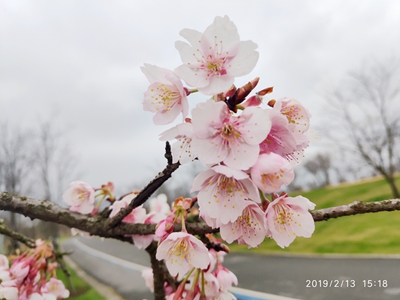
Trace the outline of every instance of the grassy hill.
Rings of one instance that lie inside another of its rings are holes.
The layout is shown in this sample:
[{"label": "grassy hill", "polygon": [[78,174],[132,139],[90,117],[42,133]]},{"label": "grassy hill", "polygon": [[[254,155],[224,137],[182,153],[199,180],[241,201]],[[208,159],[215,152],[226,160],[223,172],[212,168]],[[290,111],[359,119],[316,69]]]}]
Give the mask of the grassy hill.
[{"label": "grassy hill", "polygon": [[[321,222],[316,222],[316,229],[312,237],[308,239],[304,238],[297,238],[288,248],[282,249],[272,240],[267,239],[262,243],[258,249],[248,250],[260,253],[349,253],[353,254],[357,253],[368,254],[400,254],[400,211],[386,212],[343,217]],[[379,178],[374,178],[355,183],[323,188],[307,192],[298,193],[309,199],[316,204],[316,209],[318,209],[347,204],[357,200],[366,202],[373,201],[378,201],[392,198],[389,187],[383,179]],[[247,247],[240,245],[230,245],[231,251],[247,251]],[[397,185],[400,186],[400,177],[397,177]]]}]

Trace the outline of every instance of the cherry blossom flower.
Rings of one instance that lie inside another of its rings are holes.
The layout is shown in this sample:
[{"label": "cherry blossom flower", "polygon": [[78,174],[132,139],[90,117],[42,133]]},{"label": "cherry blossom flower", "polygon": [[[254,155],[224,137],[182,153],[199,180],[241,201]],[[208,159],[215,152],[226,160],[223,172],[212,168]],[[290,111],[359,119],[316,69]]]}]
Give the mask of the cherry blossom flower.
[{"label": "cherry blossom flower", "polygon": [[208,255],[208,251],[204,244],[195,237],[185,232],[173,232],[157,247],[156,259],[160,260],[164,259],[167,267],[172,276],[183,275],[193,268],[206,269],[210,262],[210,259]]},{"label": "cherry blossom flower", "polygon": [[0,283],[11,280],[10,274],[9,263],[8,259],[5,255],[1,254],[0,255]]},{"label": "cherry blossom flower", "polygon": [[56,296],[52,294],[48,293],[38,294],[40,293],[34,293],[29,296],[28,300],[57,300]]},{"label": "cherry blossom flower", "polygon": [[172,128],[160,134],[160,141],[169,141],[174,139],[178,140],[171,145],[171,151],[173,159],[173,163],[180,162],[180,164],[184,164],[195,161],[196,155],[193,151],[191,144],[192,139],[193,135],[193,125],[189,122],[179,124]]},{"label": "cherry blossom flower", "polygon": [[59,280],[55,278],[51,278],[46,284],[42,292],[45,293],[53,294],[57,299],[63,299],[68,298],[70,294],[69,290],[66,289],[62,281]]},{"label": "cherry blossom flower", "polygon": [[[132,210],[122,221],[126,223],[135,223],[133,224],[139,223],[144,224],[148,216],[144,207],[141,205]],[[112,210],[110,214],[110,218],[114,216],[122,209],[128,206],[131,201],[136,197],[137,193],[138,192],[134,192],[127,195],[120,200],[114,202],[110,209]],[[153,240],[154,235],[131,235],[135,246],[140,249],[144,249],[148,247]]]},{"label": "cherry blossom flower", "polygon": [[273,152],[282,156],[288,159],[293,159],[298,148],[298,143],[304,139],[304,135],[300,133],[295,134],[291,128],[288,120],[285,116],[281,114],[279,110],[273,109],[268,111],[272,124],[271,129],[268,135],[264,141],[260,145],[260,153],[266,153]]},{"label": "cherry blossom flower", "polygon": [[[128,206],[135,197],[137,196],[138,192],[133,192],[124,196],[121,200],[117,201],[116,201],[110,206],[111,212],[109,217],[111,218],[115,216],[120,210]],[[145,219],[146,212],[144,208],[140,205],[137,210],[136,208],[122,220],[124,221],[122,222],[131,223],[138,223]]]},{"label": "cherry blossom flower", "polygon": [[78,212],[82,214],[87,214],[92,212],[94,208],[94,204],[95,190],[90,185],[85,182],[81,181],[75,181],[70,184],[69,188],[65,191],[62,197],[64,202],[71,206],[70,209],[72,211]]},{"label": "cherry blossom flower", "polygon": [[158,196],[153,198],[149,200],[150,211],[149,214],[147,214],[146,218],[145,223],[156,224],[165,219],[171,212],[170,206],[167,202],[167,196],[164,194],[159,194]]},{"label": "cherry blossom flower", "polygon": [[157,224],[156,228],[155,235],[159,240],[161,243],[166,237],[167,239],[168,235],[172,233],[174,228],[174,224],[175,214],[171,213],[171,214],[167,216],[168,217],[163,220],[162,220]]},{"label": "cherry blossom flower", "polygon": [[175,45],[180,54],[183,64],[179,67],[175,69],[175,73],[189,85],[198,88],[199,91],[207,95],[211,95],[224,92],[232,86],[235,77],[247,75],[254,67],[258,59],[257,45],[251,41],[241,41],[235,25],[227,16],[223,17],[216,17],[213,23],[202,33],[195,30],[187,29],[183,29],[180,33],[191,45],[181,41],[177,41]]},{"label": "cherry blossom flower", "polygon": [[0,269],[8,269],[9,267],[9,261],[7,257],[8,256],[6,256],[2,254],[0,254]]},{"label": "cherry blossom flower", "polygon": [[255,165],[250,169],[251,178],[256,186],[265,193],[269,193],[278,192],[283,184],[286,185],[290,184],[294,178],[294,174],[293,169],[288,160],[277,154],[273,153],[265,153],[260,155]]},{"label": "cherry blossom flower", "polygon": [[9,281],[11,280],[10,273],[9,269],[3,268],[5,269],[0,269],[0,282]]},{"label": "cherry blossom flower", "polygon": [[214,297],[217,297],[220,291],[220,286],[219,282],[217,278],[214,274],[208,272],[204,272],[204,294],[206,295],[207,299],[214,299]]},{"label": "cherry blossom flower", "polygon": [[238,280],[235,274],[221,264],[219,264],[215,272],[215,275],[218,281],[220,286],[220,290],[225,291],[226,291],[231,288],[233,284],[238,285]]},{"label": "cherry blossom flower", "polygon": [[174,121],[178,115],[182,112],[184,119],[188,113],[188,106],[186,90],[184,88],[181,81],[172,71],[152,65],[146,64],[141,69],[146,76],[150,83],[148,90],[144,93],[143,107],[145,111],[155,112],[153,120],[156,125],[162,125],[170,123]]},{"label": "cherry blossom flower", "polygon": [[198,191],[198,202],[201,213],[210,218],[214,218],[217,226],[230,222],[234,222],[242,213],[243,209],[247,206],[246,200],[252,200],[256,202],[261,202],[258,191],[246,173],[242,171],[232,169],[222,165],[218,165],[204,171],[199,174],[194,180],[191,192]]},{"label": "cherry blossom flower", "polygon": [[10,273],[12,278],[16,283],[17,284],[19,284],[24,281],[24,280],[31,270],[31,266],[35,263],[32,257],[21,257],[15,260],[14,260],[10,269]]},{"label": "cherry blossom flower", "polygon": [[227,243],[231,243],[235,240],[241,238],[249,247],[257,247],[264,240],[266,235],[266,231],[264,227],[264,214],[260,207],[255,203],[251,201],[246,201],[247,206],[243,210],[242,214],[234,222],[230,222],[226,224],[221,224],[220,231],[221,236]]},{"label": "cherry blossom flower", "polygon": [[315,226],[313,218],[309,211],[315,208],[315,204],[309,201],[308,199],[301,196],[297,196],[293,198],[283,194],[275,199],[274,201],[269,204],[265,212],[264,224],[267,230],[267,235],[275,240],[279,246],[283,248],[289,246],[294,240],[298,236],[309,238],[312,234],[314,232]]},{"label": "cherry blossom flower", "polygon": [[309,124],[311,115],[305,107],[298,101],[294,99],[288,98],[284,98],[277,100],[274,105],[274,109],[275,107],[285,116],[286,116],[290,124],[293,124],[296,131],[303,133],[307,131],[309,127]]},{"label": "cherry blossom flower", "polygon": [[206,164],[216,164],[222,162],[232,168],[243,170],[250,168],[257,160],[260,149],[259,144],[266,139],[271,127],[271,123],[268,115],[264,109],[252,107],[246,109],[238,116],[233,116],[224,102],[215,102],[209,99],[207,102],[199,104],[192,112],[193,118],[192,120],[194,132],[192,143],[192,147],[198,155],[199,160]]},{"label": "cherry blossom flower", "polygon": [[7,283],[5,282],[1,282],[0,285],[0,299],[13,300],[17,300],[19,299],[18,294],[18,288],[14,286],[7,286]]}]

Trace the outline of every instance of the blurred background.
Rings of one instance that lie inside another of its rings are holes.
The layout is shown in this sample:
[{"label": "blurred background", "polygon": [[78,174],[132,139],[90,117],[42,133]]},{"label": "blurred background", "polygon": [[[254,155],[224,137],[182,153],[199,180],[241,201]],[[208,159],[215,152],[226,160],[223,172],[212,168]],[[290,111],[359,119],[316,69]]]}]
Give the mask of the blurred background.
[{"label": "blurred background", "polygon": [[[257,90],[274,85],[271,98],[293,97],[304,104],[312,114],[311,129],[318,132],[319,140],[312,142],[296,170],[297,176],[290,190],[313,190],[381,175],[390,193],[376,199],[396,194],[395,174],[399,171],[399,123],[400,99],[398,94],[400,51],[400,2],[395,0],[373,1],[249,1],[222,0],[216,1],[93,1],[4,1],[0,3],[0,189],[41,199],[49,199],[61,204],[61,195],[72,180],[84,180],[96,188],[112,180],[119,195],[141,188],[165,167],[164,143],[158,140],[158,134],[173,126],[154,126],[151,113],[142,110],[142,99],[149,83],[139,68],[146,63],[173,70],[181,64],[180,56],[174,46],[175,41],[184,39],[179,36],[180,29],[188,28],[204,31],[217,16],[228,15],[236,25],[242,40],[251,40],[257,43],[260,56],[257,66],[249,75],[236,79],[235,84],[239,87],[256,77],[261,77]],[[163,189],[173,201],[175,196],[188,194],[192,180],[202,166],[196,163],[179,169]],[[39,232],[56,236],[60,229],[43,225]],[[5,218],[21,229],[20,217],[3,214]],[[207,98],[198,95],[189,97],[191,108]]]}]

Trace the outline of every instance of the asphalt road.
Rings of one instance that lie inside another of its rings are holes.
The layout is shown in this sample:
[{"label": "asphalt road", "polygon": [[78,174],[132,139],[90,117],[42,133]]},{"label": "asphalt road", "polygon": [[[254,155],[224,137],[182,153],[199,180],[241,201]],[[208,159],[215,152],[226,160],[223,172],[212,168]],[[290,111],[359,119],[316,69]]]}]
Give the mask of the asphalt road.
[{"label": "asphalt road", "polygon": [[[237,275],[239,282],[239,287],[247,289],[306,300],[335,300],[339,299],[360,300],[400,300],[400,259],[392,258],[333,258],[240,254],[228,254],[225,259],[225,265]],[[87,253],[78,247],[79,243],[74,242],[72,238],[63,243],[65,250],[75,250],[71,257],[86,272],[100,281],[112,287],[119,292],[121,296],[128,300],[152,299],[152,295],[148,291],[139,271],[119,265],[105,261]],[[103,240],[96,238],[79,238],[78,241],[93,249],[145,266],[149,266],[149,259],[146,251],[140,251],[130,244],[112,240]]]}]

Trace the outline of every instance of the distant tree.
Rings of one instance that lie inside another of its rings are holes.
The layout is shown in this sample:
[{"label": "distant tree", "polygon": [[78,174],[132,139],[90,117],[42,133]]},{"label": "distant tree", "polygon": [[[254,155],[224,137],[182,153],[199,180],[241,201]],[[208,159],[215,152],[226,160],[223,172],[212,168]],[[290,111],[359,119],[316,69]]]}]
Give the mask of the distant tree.
[{"label": "distant tree", "polygon": [[330,170],[332,168],[330,155],[326,153],[320,153],[305,162],[303,166],[313,177],[315,179],[316,187],[321,187],[326,186],[331,184]]},{"label": "distant tree", "polygon": [[[70,180],[75,171],[77,165],[77,161],[63,136],[63,133],[56,129],[57,127],[54,120],[39,121],[39,123],[36,140],[37,146],[33,154],[35,159],[36,168],[39,174],[37,182],[41,188],[41,196],[45,199],[61,204],[61,199],[62,191],[66,189]],[[54,237],[58,237],[58,226],[50,226],[48,235]]]},{"label": "distant tree", "polygon": [[350,72],[344,82],[326,97],[334,111],[330,116],[332,123],[330,127],[336,142],[343,150],[353,153],[353,157],[359,161],[365,163],[377,173],[383,176],[389,185],[394,198],[400,198],[399,190],[395,182],[395,173],[399,168],[400,146],[400,122],[399,113],[400,109],[399,84],[399,64],[392,61],[386,63],[371,61],[356,71]]},{"label": "distant tree", "polygon": [[[34,159],[31,145],[33,141],[31,132],[23,131],[17,128],[11,128],[8,124],[4,123],[0,127],[0,188],[12,194],[26,193],[29,174],[34,164]],[[9,226],[14,230],[18,230],[18,215],[14,213],[10,213],[9,220],[10,224]],[[10,252],[18,248],[18,244],[14,239],[10,239],[11,243],[10,248]]]}]

